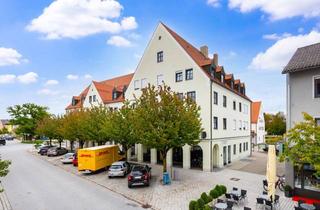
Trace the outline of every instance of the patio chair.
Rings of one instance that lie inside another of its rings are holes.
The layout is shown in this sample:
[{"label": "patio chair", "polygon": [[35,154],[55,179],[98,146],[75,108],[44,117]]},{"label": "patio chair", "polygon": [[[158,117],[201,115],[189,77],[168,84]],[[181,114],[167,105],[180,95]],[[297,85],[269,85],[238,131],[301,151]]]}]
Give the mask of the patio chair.
[{"label": "patio chair", "polygon": [[280,201],[279,203],[280,196],[279,195],[275,195],[274,202],[275,205],[280,206]]},{"label": "patio chair", "polygon": [[224,203],[224,200],[220,199],[217,199],[217,202],[220,203]]},{"label": "patio chair", "polygon": [[236,195],[232,195],[232,197],[235,203],[238,205],[240,201],[240,197]]},{"label": "patio chair", "polygon": [[303,207],[295,206],[295,208],[294,206],[295,210],[306,210],[302,208]]},{"label": "patio chair", "polygon": [[267,195],[267,192],[265,191],[263,191],[263,195]]},{"label": "patio chair", "polygon": [[248,207],[244,207],[244,210],[250,210],[252,209]]},{"label": "patio chair", "polygon": [[234,202],[232,201],[227,201],[227,204],[228,208],[232,209],[232,208],[234,204]]},{"label": "patio chair", "polygon": [[244,199],[244,201],[247,197],[247,191],[246,190],[242,190],[241,188],[241,199]]},{"label": "patio chair", "polygon": [[239,189],[235,187],[234,186],[232,190],[235,191],[237,191]]},{"label": "patio chair", "polygon": [[265,207],[266,207],[272,210],[273,209],[273,205],[272,201],[268,200],[265,200]]},{"label": "patio chair", "polygon": [[260,209],[261,206],[264,206],[264,199],[262,198],[256,198],[256,207],[257,205]]},{"label": "patio chair", "polygon": [[232,200],[231,194],[229,193],[225,193],[225,198],[226,196],[227,200]]},{"label": "patio chair", "polygon": [[320,203],[314,202],[313,205],[316,209],[316,210],[320,210]]}]

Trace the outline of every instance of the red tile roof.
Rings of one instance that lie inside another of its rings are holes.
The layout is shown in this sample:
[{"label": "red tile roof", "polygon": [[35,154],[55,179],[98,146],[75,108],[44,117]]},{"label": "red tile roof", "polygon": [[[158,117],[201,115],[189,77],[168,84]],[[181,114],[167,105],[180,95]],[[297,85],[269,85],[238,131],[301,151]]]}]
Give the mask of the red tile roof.
[{"label": "red tile roof", "polygon": [[[124,87],[128,87],[128,86],[130,82],[133,77],[133,73],[126,75],[117,77],[99,82],[95,81],[92,81],[92,82],[96,88],[104,104],[114,103],[119,102],[123,102],[124,100],[123,94]],[[73,106],[72,103],[68,106],[67,105],[66,110],[82,108],[84,99],[87,95],[89,88],[88,86],[79,96],[74,96],[73,99],[76,99],[80,101]],[[112,94],[114,90],[115,89],[118,93],[118,97],[115,99],[112,98]]]},{"label": "red tile roof", "polygon": [[251,109],[251,122],[253,123],[257,123],[258,121],[260,111],[261,105],[261,101],[257,101],[259,102],[252,102]]},{"label": "red tile roof", "polygon": [[[240,96],[250,101],[251,101],[247,96],[240,93],[236,90],[229,87],[228,85],[213,77],[204,69],[204,67],[212,64],[213,63],[213,59],[211,59],[202,54],[199,50],[189,43],[175,32],[169,28],[169,27],[162,23],[161,23],[172,36],[187,53],[195,62],[199,66],[200,66],[209,78],[213,81],[221,86],[222,86]],[[219,66],[218,65],[217,70],[218,72],[223,71],[223,67]]]}]

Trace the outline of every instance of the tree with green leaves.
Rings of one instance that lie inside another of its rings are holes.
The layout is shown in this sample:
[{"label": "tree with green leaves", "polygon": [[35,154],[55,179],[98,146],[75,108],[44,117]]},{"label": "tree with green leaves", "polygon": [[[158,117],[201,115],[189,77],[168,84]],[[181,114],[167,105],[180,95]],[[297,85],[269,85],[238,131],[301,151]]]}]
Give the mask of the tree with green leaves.
[{"label": "tree with green leaves", "polygon": [[158,150],[163,160],[163,172],[167,171],[166,155],[169,150],[176,147],[181,147],[187,144],[190,145],[195,145],[199,143],[199,137],[202,130],[200,116],[200,107],[190,98],[180,99],[177,94],[171,91],[170,87],[165,84],[157,88],[149,85],[148,87],[143,89],[141,97],[137,98],[136,99],[134,115],[135,124],[134,122],[135,136],[139,137],[139,142],[151,148],[154,148]]},{"label": "tree with green leaves", "polygon": [[52,140],[54,139],[58,140],[60,148],[63,140],[63,137],[61,129],[62,127],[62,117],[52,115],[44,118],[38,122],[36,130],[36,134],[49,138],[49,145],[52,145]]},{"label": "tree with green leaves", "polygon": [[27,103],[25,104],[12,106],[7,108],[7,110],[11,117],[10,123],[18,126],[15,132],[19,135],[23,135],[25,137],[29,140],[33,140],[32,139],[35,134],[35,132],[38,122],[49,115],[48,112],[48,108],[31,103]]},{"label": "tree with green leaves", "polygon": [[286,121],[285,117],[282,113],[278,112],[277,114],[272,114],[264,113],[265,123],[265,127],[268,134],[269,135],[284,135],[286,131]]},{"label": "tree with green leaves", "polygon": [[0,129],[0,134],[8,134],[9,132],[7,128],[6,127],[2,127],[4,128]]},{"label": "tree with green leaves", "polygon": [[[0,158],[0,177],[2,177],[6,176],[9,172],[9,167],[11,163],[11,161],[7,160],[1,160]],[[3,192],[3,189],[0,189],[0,192]]]},{"label": "tree with green leaves", "polygon": [[119,110],[115,110],[109,113],[108,120],[105,121],[103,130],[110,138],[112,140],[117,144],[120,144],[122,147],[122,151],[125,155],[125,159],[127,159],[127,153],[130,148],[136,144],[134,143],[138,143],[138,139],[136,136],[135,129],[134,131],[135,118],[133,105],[130,105],[129,102],[125,102],[124,104]]},{"label": "tree with green leaves", "polygon": [[296,124],[293,128],[289,130],[286,136],[287,140],[285,144],[285,148],[286,148],[281,156],[281,161],[287,160],[300,169],[302,168],[303,164],[310,163],[315,169],[317,174],[320,175],[320,126],[316,124],[316,123],[313,117],[306,113],[303,113],[304,121]]}]

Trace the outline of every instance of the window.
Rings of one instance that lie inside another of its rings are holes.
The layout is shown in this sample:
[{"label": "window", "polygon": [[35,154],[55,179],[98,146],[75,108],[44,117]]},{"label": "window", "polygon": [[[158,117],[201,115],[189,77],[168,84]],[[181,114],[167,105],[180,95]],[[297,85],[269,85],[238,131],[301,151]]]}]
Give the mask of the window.
[{"label": "window", "polygon": [[223,107],[227,107],[227,98],[224,94],[223,99]]},{"label": "window", "polygon": [[320,98],[320,77],[316,77],[314,80],[314,89],[315,93],[314,97],[316,98]]},{"label": "window", "polygon": [[89,103],[92,103],[92,96],[89,96]]},{"label": "window", "polygon": [[246,150],[248,150],[248,142],[246,142]]},{"label": "window", "polygon": [[237,122],[234,118],[233,122],[234,120],[234,125],[233,130],[236,130],[237,128],[237,124],[236,126],[237,123],[235,122]]},{"label": "window", "polygon": [[214,129],[218,129],[218,117],[214,117],[213,120],[213,127]]},{"label": "window", "polygon": [[242,105],[239,101],[239,112],[242,112]]},{"label": "window", "polygon": [[244,104],[243,106],[243,110],[244,114],[248,114],[248,105]]},{"label": "window", "polygon": [[224,74],[221,74],[221,82],[224,83]]},{"label": "window", "polygon": [[164,80],[164,77],[161,73],[161,75],[157,75],[157,85],[159,86],[163,84]]},{"label": "window", "polygon": [[179,72],[176,72],[176,82],[179,82],[183,81],[183,74],[180,70]]},{"label": "window", "polygon": [[134,89],[137,90],[139,89],[139,80],[135,80],[134,83]]},{"label": "window", "polygon": [[233,154],[236,155],[236,144],[234,144],[233,147]]},{"label": "window", "polygon": [[183,93],[177,93],[178,98],[181,100],[183,100],[183,96],[184,98]]},{"label": "window", "polygon": [[158,63],[163,62],[163,51],[161,51],[157,53],[157,61]]},{"label": "window", "polygon": [[141,80],[141,88],[146,88],[147,87],[147,83],[148,83],[146,78],[142,79]]},{"label": "window", "polygon": [[185,72],[185,79],[188,80],[192,80],[193,78],[193,69],[187,69]]},{"label": "window", "polygon": [[217,105],[218,105],[218,93],[214,91],[214,104]]},{"label": "window", "polygon": [[233,101],[233,110],[236,110],[236,101]]},{"label": "window", "polygon": [[118,92],[114,91],[113,92],[112,98],[113,100],[117,98],[117,93]]},{"label": "window", "polygon": [[96,100],[96,95],[93,95],[93,102],[97,101]]},{"label": "window", "polygon": [[315,118],[316,124],[316,125],[320,126],[320,118]]},{"label": "window", "polygon": [[242,130],[242,122],[243,121],[239,120],[239,130]]},{"label": "window", "polygon": [[245,145],[245,141],[243,144],[243,151],[246,151]]},{"label": "window", "polygon": [[227,119],[225,118],[223,118],[223,129],[226,130],[227,128]]},{"label": "window", "polygon": [[240,142],[239,147],[239,153],[243,152],[242,151],[242,144]]},{"label": "window", "polygon": [[194,101],[196,101],[196,92],[194,91],[190,91],[192,92],[187,92],[187,97],[190,98]]}]

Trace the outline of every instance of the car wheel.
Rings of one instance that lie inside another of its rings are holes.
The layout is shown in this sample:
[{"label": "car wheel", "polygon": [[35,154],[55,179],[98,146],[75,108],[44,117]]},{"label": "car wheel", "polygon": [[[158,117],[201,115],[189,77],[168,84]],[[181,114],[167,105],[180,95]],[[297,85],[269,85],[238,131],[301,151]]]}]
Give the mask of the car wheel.
[{"label": "car wheel", "polygon": [[128,184],[128,188],[132,188],[132,185]]},{"label": "car wheel", "polygon": [[113,176],[108,176],[109,179],[113,178],[111,177]]}]

